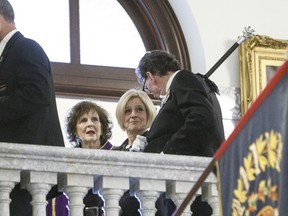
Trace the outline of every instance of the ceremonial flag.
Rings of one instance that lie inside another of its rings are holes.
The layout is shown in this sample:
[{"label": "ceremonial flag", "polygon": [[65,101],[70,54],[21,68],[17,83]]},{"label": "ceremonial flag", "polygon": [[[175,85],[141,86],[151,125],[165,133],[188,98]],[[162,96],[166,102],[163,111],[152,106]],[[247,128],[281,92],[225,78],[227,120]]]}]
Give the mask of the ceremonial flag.
[{"label": "ceremonial flag", "polygon": [[225,216],[235,216],[239,215],[250,216],[261,216],[288,215],[288,121],[288,61],[286,61],[278,70],[272,79],[260,95],[241,119],[233,132],[216,153],[213,158],[219,163],[217,164],[218,170],[218,184],[222,215]]}]

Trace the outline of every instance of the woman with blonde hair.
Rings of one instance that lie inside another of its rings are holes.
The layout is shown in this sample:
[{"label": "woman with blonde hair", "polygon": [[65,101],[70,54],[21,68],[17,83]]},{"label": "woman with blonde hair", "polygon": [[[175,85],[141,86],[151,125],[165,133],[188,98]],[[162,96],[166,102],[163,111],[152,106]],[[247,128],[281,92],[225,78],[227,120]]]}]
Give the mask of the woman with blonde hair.
[{"label": "woman with blonde hair", "polygon": [[153,103],[149,96],[144,92],[140,90],[134,89],[130,89],[122,95],[118,102],[116,110],[116,116],[118,123],[122,130],[127,133],[127,138],[121,145],[117,150],[131,151],[143,151],[145,147],[146,140],[145,135],[148,129],[151,125],[156,115],[156,108]]},{"label": "woman with blonde hair", "polygon": [[[127,138],[120,146],[115,148],[116,150],[125,151],[134,151],[138,152],[143,151],[147,143],[145,136],[154,119],[156,115],[156,108],[153,103],[149,96],[144,92],[140,90],[134,89],[130,89],[122,95],[118,102],[116,109],[116,116],[118,123],[122,130],[126,132]],[[134,196],[130,196],[129,190],[124,193],[119,202],[121,209],[120,216],[139,216],[141,215],[139,211],[140,205],[138,199]]]}]

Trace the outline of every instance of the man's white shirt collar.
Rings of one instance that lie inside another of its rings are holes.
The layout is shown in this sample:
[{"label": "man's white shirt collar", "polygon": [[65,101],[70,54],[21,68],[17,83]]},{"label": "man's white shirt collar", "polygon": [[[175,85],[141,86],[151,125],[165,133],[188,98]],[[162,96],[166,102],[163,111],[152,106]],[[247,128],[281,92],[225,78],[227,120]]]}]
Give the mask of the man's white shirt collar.
[{"label": "man's white shirt collar", "polygon": [[166,87],[166,95],[169,90],[171,85],[171,84],[174,79],[174,77],[182,70],[177,70],[179,71],[174,72],[170,77],[167,82]]},{"label": "man's white shirt collar", "polygon": [[169,96],[170,90],[170,88],[171,84],[174,79],[174,77],[182,70],[179,70],[175,72],[171,75],[166,84],[166,93],[165,95],[161,95],[159,96],[161,100],[161,107],[165,104]]},{"label": "man's white shirt collar", "polygon": [[6,35],[0,43],[0,56],[1,56],[4,49],[7,43],[10,39],[18,30],[15,29],[13,30]]}]

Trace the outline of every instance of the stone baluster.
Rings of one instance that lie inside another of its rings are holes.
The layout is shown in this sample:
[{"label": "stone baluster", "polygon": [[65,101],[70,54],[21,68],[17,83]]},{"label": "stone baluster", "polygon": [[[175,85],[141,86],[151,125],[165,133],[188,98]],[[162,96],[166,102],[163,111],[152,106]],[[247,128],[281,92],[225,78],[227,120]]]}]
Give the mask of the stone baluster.
[{"label": "stone baluster", "polygon": [[83,216],[83,212],[84,206],[83,199],[87,193],[90,188],[92,188],[93,184],[93,176],[88,175],[74,174],[60,174],[62,175],[58,175],[58,190],[63,191],[66,193],[69,198],[69,204],[70,216]]},{"label": "stone baluster", "polygon": [[159,197],[161,193],[166,191],[165,181],[161,180],[143,179],[138,179],[131,181],[131,188],[131,192],[136,194],[140,201],[141,202],[140,209],[143,216],[155,216],[155,214],[157,210],[155,207],[155,203],[156,201]]},{"label": "stone baluster", "polygon": [[11,201],[10,197],[10,193],[14,187],[16,183],[20,182],[20,171],[18,170],[11,170],[1,169],[0,172],[0,216],[8,216],[10,215],[10,211],[9,206]]},{"label": "stone baluster", "polygon": [[21,173],[21,188],[27,189],[30,193],[32,197],[31,205],[32,205],[33,212],[33,216],[41,216],[46,215],[46,208],[47,204],[46,197],[47,194],[51,188],[51,186],[56,184],[57,180],[57,175],[56,173],[52,173],[33,171],[25,171]]},{"label": "stone baluster", "polygon": [[220,210],[219,205],[218,192],[216,183],[204,183],[202,187],[202,199],[208,202],[209,204],[213,210],[213,216],[220,216]]},{"label": "stone baluster", "polygon": [[[178,209],[179,207],[195,183],[190,182],[174,181],[172,182],[167,183],[167,197],[171,198]],[[195,198],[195,196],[194,196],[189,203],[185,209],[182,213],[183,216],[191,216],[192,214],[191,209],[191,205]],[[200,190],[196,192],[198,193],[197,194],[201,193]]]},{"label": "stone baluster", "polygon": [[108,216],[112,216],[119,215],[120,210],[119,201],[122,196],[123,196],[124,192],[128,190],[129,188],[129,178],[118,177],[106,176],[99,176],[97,179],[95,176],[94,187],[94,192],[99,191],[99,194],[104,198],[105,202],[105,215]]}]

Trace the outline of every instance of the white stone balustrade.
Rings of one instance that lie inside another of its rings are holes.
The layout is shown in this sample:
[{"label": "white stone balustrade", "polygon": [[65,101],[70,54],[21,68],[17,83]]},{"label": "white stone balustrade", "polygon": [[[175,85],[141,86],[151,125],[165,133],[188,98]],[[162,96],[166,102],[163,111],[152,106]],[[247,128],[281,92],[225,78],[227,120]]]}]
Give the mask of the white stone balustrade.
[{"label": "white stone balustrade", "polygon": [[[141,212],[143,216],[150,216],[155,215],[155,202],[161,193],[166,192],[166,196],[172,199],[175,204],[179,206],[191,188],[211,161],[212,158],[144,153],[98,150],[32,145],[5,143],[0,143],[0,216],[9,216],[9,205],[10,201],[9,194],[16,183],[21,182],[21,187],[26,188],[31,193],[32,197],[33,216],[45,216],[45,210],[46,202],[45,197],[49,190],[53,185],[58,184],[58,189],[66,192],[69,197],[70,216],[83,216],[83,198],[90,188],[94,188],[94,191],[99,191],[105,200],[105,208],[106,216],[113,216],[117,215],[120,209],[118,205],[119,200],[124,192],[129,189],[131,193],[135,193],[141,202]],[[220,215],[219,210],[215,176],[210,174],[203,185],[198,192],[212,207],[214,216]],[[181,215],[191,215],[189,208]]]}]

